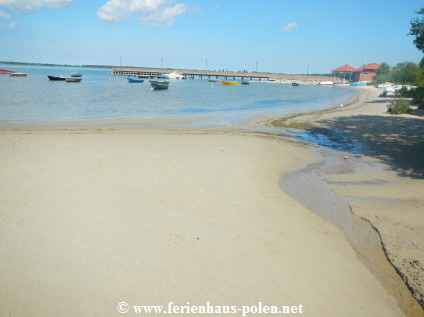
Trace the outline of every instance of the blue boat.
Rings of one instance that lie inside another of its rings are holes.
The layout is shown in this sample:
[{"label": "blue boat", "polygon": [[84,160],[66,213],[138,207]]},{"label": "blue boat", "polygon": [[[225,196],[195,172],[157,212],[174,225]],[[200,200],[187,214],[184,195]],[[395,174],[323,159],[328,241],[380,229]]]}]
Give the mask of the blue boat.
[{"label": "blue boat", "polygon": [[168,89],[169,85],[169,81],[150,81],[151,85],[154,90],[159,90]]},{"label": "blue boat", "polygon": [[47,75],[49,79],[49,80],[54,81],[65,81],[66,79],[65,77],[61,76],[57,76]]},{"label": "blue boat", "polygon": [[293,82],[292,81],[291,86],[298,86],[301,85],[297,82]]},{"label": "blue boat", "polygon": [[369,84],[366,82],[357,82],[349,84],[349,86],[366,86]]},{"label": "blue boat", "polygon": [[132,78],[128,77],[127,79],[129,83],[143,83],[144,81],[144,79],[134,78]]}]

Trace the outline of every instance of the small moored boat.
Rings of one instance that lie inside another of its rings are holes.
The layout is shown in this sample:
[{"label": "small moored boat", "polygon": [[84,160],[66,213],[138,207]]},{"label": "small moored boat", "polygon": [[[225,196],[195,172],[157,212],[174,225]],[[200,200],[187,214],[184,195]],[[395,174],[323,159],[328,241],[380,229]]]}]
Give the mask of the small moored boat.
[{"label": "small moored boat", "polygon": [[318,85],[323,86],[334,86],[334,82],[332,81],[322,81],[318,83]]},{"label": "small moored boat", "polygon": [[143,83],[144,81],[144,79],[136,78],[132,78],[128,77],[127,79],[129,83]]},{"label": "small moored boat", "polygon": [[69,76],[74,77],[82,77],[82,73],[76,72],[74,72],[69,74],[71,75]]},{"label": "small moored boat", "polygon": [[169,81],[150,81],[150,83],[153,89],[156,90],[161,90],[168,89],[169,85]]},{"label": "small moored boat", "polygon": [[10,70],[5,69],[0,69],[0,74],[9,74],[15,72]]},{"label": "small moored boat", "polygon": [[301,85],[297,82],[293,82],[292,81],[291,86],[298,86]]},{"label": "small moored boat", "polygon": [[67,83],[68,82],[73,83],[78,83],[82,81],[82,78],[70,77],[69,77],[65,79]]},{"label": "small moored boat", "polygon": [[357,82],[353,83],[350,83],[349,86],[366,86],[369,84],[366,82]]},{"label": "small moored boat", "polygon": [[218,80],[210,79],[209,78],[209,82],[218,82]]},{"label": "small moored boat", "polygon": [[13,72],[14,73],[10,73],[9,76],[12,77],[27,77],[27,73],[23,73]]},{"label": "small moored boat", "polygon": [[175,70],[173,73],[169,73],[163,74],[163,77],[169,79],[185,79],[185,76],[176,72]]},{"label": "small moored boat", "polygon": [[225,86],[237,86],[238,84],[238,82],[234,81],[222,81],[221,84]]},{"label": "small moored boat", "polygon": [[48,79],[52,81],[65,81],[66,79],[65,77],[61,76],[57,76],[47,75]]},{"label": "small moored boat", "polygon": [[246,85],[251,83],[250,82],[248,79],[243,79],[242,82],[242,84]]}]

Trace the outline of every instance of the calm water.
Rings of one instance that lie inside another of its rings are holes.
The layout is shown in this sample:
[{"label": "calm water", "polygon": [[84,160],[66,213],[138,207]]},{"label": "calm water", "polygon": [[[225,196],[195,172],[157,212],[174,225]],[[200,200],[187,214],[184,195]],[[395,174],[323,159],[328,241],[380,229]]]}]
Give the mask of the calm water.
[{"label": "calm water", "polygon": [[[285,84],[274,84],[263,82],[253,82],[249,85],[241,85],[233,87],[223,86],[219,83],[212,83],[207,80],[171,80],[169,89],[165,91],[152,91],[148,81],[141,83],[128,83],[125,76],[113,76],[110,69],[101,69],[0,65],[0,67],[28,73],[26,78],[13,78],[6,75],[0,75],[1,98],[0,103],[0,121],[62,121],[67,120],[125,118],[133,119],[146,118],[163,118],[208,117],[200,124],[237,124],[244,120],[259,116],[283,115],[296,112],[302,112],[343,103],[346,99],[355,94],[352,90],[337,87],[301,86],[295,87]],[[49,81],[47,75],[66,75],[75,71],[83,73],[82,83],[70,83]]]}]

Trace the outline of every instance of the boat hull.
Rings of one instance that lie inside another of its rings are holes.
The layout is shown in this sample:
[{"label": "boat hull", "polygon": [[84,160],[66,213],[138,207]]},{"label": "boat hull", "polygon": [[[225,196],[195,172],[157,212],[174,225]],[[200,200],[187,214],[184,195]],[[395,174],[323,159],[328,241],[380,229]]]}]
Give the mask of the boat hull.
[{"label": "boat hull", "polygon": [[82,77],[82,74],[77,72],[73,72],[75,73],[70,73],[70,76],[73,77]]},{"label": "boat hull", "polygon": [[169,82],[167,81],[150,81],[150,83],[153,89],[156,90],[163,90],[168,89],[169,85]]},{"label": "boat hull", "polygon": [[27,74],[25,73],[10,73],[9,76],[12,77],[27,77]]},{"label": "boat hull", "polygon": [[13,73],[15,72],[10,70],[4,69],[0,69],[0,74],[8,74]]},{"label": "boat hull", "polygon": [[238,84],[238,83],[234,81],[230,82],[226,81],[222,81],[221,84],[221,85],[228,86],[237,86]]},{"label": "boat hull", "polygon": [[330,81],[321,81],[323,82],[319,82],[318,85],[323,86],[334,86],[334,82]]},{"label": "boat hull", "polygon": [[185,76],[175,72],[172,73],[164,74],[163,73],[163,77],[169,79],[185,79]]},{"label": "boat hull", "polygon": [[48,75],[49,76],[47,76],[49,80],[54,81],[65,81],[66,79],[65,77],[61,77]]},{"label": "boat hull", "polygon": [[81,78],[69,77],[71,78],[66,78],[66,82],[73,83],[78,83],[82,81],[82,78]]},{"label": "boat hull", "polygon": [[352,83],[348,85],[350,86],[366,86],[369,84],[366,82],[355,82],[357,83]]},{"label": "boat hull", "polygon": [[143,83],[144,81],[144,79],[132,78],[127,78],[128,82],[131,83]]}]

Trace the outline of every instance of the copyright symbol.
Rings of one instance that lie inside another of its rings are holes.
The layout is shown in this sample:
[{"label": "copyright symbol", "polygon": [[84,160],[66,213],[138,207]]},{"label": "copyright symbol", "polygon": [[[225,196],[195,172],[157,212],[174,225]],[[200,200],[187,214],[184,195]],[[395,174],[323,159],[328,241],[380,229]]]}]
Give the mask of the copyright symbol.
[{"label": "copyright symbol", "polygon": [[124,313],[128,312],[129,309],[129,305],[125,302],[121,302],[117,305],[117,309],[119,313]]}]

